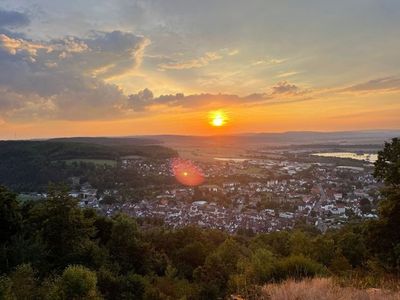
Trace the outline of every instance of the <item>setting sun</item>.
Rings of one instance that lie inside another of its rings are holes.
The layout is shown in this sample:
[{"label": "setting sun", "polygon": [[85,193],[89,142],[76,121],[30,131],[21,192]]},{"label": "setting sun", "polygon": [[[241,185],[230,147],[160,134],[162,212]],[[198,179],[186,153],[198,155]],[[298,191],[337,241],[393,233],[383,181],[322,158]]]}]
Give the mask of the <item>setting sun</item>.
[{"label": "setting sun", "polygon": [[214,111],[209,113],[210,123],[212,126],[216,127],[220,127],[225,125],[227,121],[227,118],[226,113],[220,110],[216,111]]}]

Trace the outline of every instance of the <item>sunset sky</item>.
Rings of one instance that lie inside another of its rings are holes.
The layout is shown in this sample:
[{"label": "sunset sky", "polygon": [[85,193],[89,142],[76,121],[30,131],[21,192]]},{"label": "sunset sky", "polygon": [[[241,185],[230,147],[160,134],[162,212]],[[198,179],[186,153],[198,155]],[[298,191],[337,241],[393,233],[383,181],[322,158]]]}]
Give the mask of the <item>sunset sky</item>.
[{"label": "sunset sky", "polygon": [[[0,0],[0,139],[33,138],[60,136],[117,136],[151,134],[194,134],[198,135],[305,130],[327,131],[369,129],[400,129],[400,0],[278,0],[109,0]],[[222,126],[211,126],[210,113],[221,110],[226,118]]]}]

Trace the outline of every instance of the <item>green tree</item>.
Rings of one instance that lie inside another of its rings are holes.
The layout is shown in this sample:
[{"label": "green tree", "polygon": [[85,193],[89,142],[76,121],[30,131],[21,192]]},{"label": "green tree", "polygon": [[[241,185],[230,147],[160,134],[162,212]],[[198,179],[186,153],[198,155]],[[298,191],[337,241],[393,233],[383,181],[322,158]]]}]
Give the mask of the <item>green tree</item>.
[{"label": "green tree", "polygon": [[119,265],[123,273],[134,271],[137,272],[145,273],[148,266],[146,264],[148,261],[148,250],[141,239],[137,223],[130,217],[121,214],[115,217],[113,226],[111,230],[110,240],[108,241],[107,246],[112,257]]},{"label": "green tree", "polygon": [[17,265],[30,262],[34,263],[39,262],[43,256],[43,247],[36,231],[29,235],[25,232],[24,227],[29,227],[24,220],[27,205],[20,205],[16,197],[16,195],[5,188],[0,186],[0,273],[5,272],[9,272],[14,269]]},{"label": "green tree", "polygon": [[266,234],[265,233],[259,234],[252,240],[250,248],[253,249],[260,247],[268,248],[273,253],[278,256],[286,256],[290,255],[291,251],[290,234],[286,231],[280,231],[278,232],[274,232]]},{"label": "green tree", "polygon": [[19,207],[18,203],[16,199],[16,195],[4,187],[0,185],[0,245],[10,240],[12,236],[19,232],[21,228],[21,215],[19,211]]},{"label": "green tree", "polygon": [[118,299],[124,299],[128,300],[133,299],[142,299],[145,291],[145,281],[143,277],[137,274],[131,273],[130,273],[123,277],[122,282],[122,290],[121,297]]},{"label": "green tree", "polygon": [[321,275],[325,273],[325,268],[320,264],[309,258],[305,257],[301,255],[293,255],[283,259],[278,262],[275,271],[274,279],[279,280],[288,278],[299,279],[310,277],[313,277],[317,275]]},{"label": "green tree", "polygon": [[370,252],[378,258],[383,263],[385,267],[393,271],[400,271],[400,230],[399,232],[400,224],[400,189],[389,188],[382,191],[384,197],[379,204],[379,219],[368,223],[366,229],[367,242]]},{"label": "green tree", "polygon": [[97,290],[97,278],[95,273],[84,267],[79,265],[74,265],[66,268],[63,273],[57,285],[59,293],[61,299],[81,300],[88,299],[101,299]]},{"label": "green tree", "polygon": [[394,138],[391,143],[386,142],[383,150],[378,153],[378,158],[375,163],[375,167],[374,176],[384,182],[386,186],[396,187],[400,186],[400,138]]},{"label": "green tree", "polygon": [[0,185],[0,273],[7,272],[14,267],[14,258],[12,255],[12,241],[21,230],[22,226],[22,222],[19,205],[16,199],[16,195],[8,190],[8,189]]},{"label": "green tree", "polygon": [[271,280],[273,277],[276,266],[276,259],[274,255],[269,251],[265,249],[257,249],[255,253],[252,256],[250,262],[252,270],[253,270],[256,281],[259,284],[265,283]]},{"label": "green tree", "polygon": [[95,232],[95,228],[93,225],[94,220],[91,218],[86,218],[83,212],[77,205],[77,201],[68,195],[66,189],[57,189],[53,187],[50,190],[47,199],[33,206],[29,213],[27,224],[32,235],[38,234],[45,247],[47,255],[48,268],[62,269],[71,264],[81,261],[80,257],[93,236]]},{"label": "green tree", "polygon": [[14,300],[15,298],[12,291],[12,283],[11,279],[7,276],[0,276],[0,299],[9,300]]},{"label": "green tree", "polygon": [[383,197],[379,204],[379,219],[375,221],[371,221],[367,227],[366,234],[370,252],[378,258],[383,264],[387,268],[393,271],[400,271],[400,181],[400,139],[394,138],[391,143],[385,143],[384,149],[378,153],[378,159],[375,164],[375,170],[374,174],[377,179],[383,182],[385,186],[381,192]]},{"label": "green tree", "polygon": [[335,243],[333,239],[329,236],[327,235],[321,235],[316,237],[313,241],[313,246],[312,253],[311,257],[318,262],[326,266],[330,264],[331,260],[334,258],[335,254]]},{"label": "green tree", "polygon": [[310,256],[312,253],[312,241],[310,237],[306,234],[304,232],[298,231],[294,231],[290,236],[290,240],[291,254],[298,255]]},{"label": "green tree", "polygon": [[39,290],[38,289],[38,280],[34,271],[29,264],[24,264],[18,266],[15,271],[11,273],[10,278],[12,282],[12,289],[13,293],[18,300],[24,300],[37,299],[39,295],[38,294]]},{"label": "green tree", "polygon": [[361,233],[356,233],[350,231],[346,232],[343,232],[339,235],[337,243],[340,251],[343,255],[350,263],[353,267],[360,266],[366,257],[366,252],[367,250]]},{"label": "green tree", "polygon": [[213,299],[224,296],[226,292],[227,286],[230,276],[237,272],[237,264],[240,258],[244,257],[246,250],[232,238],[228,238],[219,246],[215,252],[210,254],[206,259],[204,265],[196,269],[194,273],[195,280],[199,282],[202,287],[202,296],[206,299]]},{"label": "green tree", "polygon": [[103,266],[96,272],[98,282],[97,283],[98,288],[100,292],[104,297],[106,299],[119,299],[121,298],[122,286],[122,281],[121,276],[120,276],[114,272],[107,268]]},{"label": "green tree", "polygon": [[346,258],[341,252],[342,251],[338,250],[333,258],[330,263],[329,270],[335,274],[340,274],[338,275],[344,274],[348,271],[352,269],[352,266]]},{"label": "green tree", "polygon": [[203,264],[207,255],[206,249],[202,243],[198,242],[188,244],[181,249],[177,251],[176,259],[177,263],[177,267],[180,273],[185,277],[190,279],[192,278],[192,274],[195,269]]}]

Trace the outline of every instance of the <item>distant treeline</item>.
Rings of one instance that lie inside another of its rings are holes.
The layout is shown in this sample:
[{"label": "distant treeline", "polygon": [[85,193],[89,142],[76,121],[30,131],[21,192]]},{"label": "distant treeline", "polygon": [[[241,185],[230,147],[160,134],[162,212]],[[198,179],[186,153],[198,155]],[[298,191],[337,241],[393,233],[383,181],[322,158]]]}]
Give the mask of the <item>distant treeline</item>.
[{"label": "distant treeline", "polygon": [[107,138],[102,145],[103,140],[99,139],[92,143],[92,139],[79,141],[64,139],[61,141],[54,140],[44,141],[4,141],[0,142],[0,183],[7,186],[16,191],[21,191],[25,192],[34,191],[41,191],[45,189],[50,182],[57,183],[65,182],[71,176],[80,176],[89,177],[99,167],[87,162],[75,164],[69,164],[65,161],[80,159],[93,159],[118,161],[122,156],[131,155],[138,155],[150,159],[162,159],[178,155],[174,150],[158,145],[142,145],[133,143],[131,139],[127,139],[125,144],[119,139],[114,144]]},{"label": "distant treeline", "polygon": [[157,139],[143,138],[120,137],[72,137],[70,138],[55,138],[48,141],[57,142],[68,142],[87,143],[92,144],[109,145],[113,146],[118,145],[134,145],[138,146],[149,145],[156,145],[161,143]]}]

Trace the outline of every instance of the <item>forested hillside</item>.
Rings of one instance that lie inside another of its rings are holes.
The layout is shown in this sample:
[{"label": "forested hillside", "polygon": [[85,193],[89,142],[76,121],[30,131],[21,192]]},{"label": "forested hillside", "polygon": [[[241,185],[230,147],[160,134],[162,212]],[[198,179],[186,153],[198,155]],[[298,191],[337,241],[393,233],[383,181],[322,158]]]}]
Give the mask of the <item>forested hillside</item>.
[{"label": "forested hillside", "polygon": [[38,191],[45,191],[49,183],[66,183],[69,177],[74,176],[79,176],[85,178],[98,176],[107,168],[114,166],[122,156],[131,155],[139,155],[148,158],[165,158],[175,156],[176,152],[174,150],[158,145],[145,144],[142,140],[130,139],[98,139],[59,139],[61,140],[37,141],[4,141],[0,142],[0,183],[9,187],[13,190],[21,192]]}]

